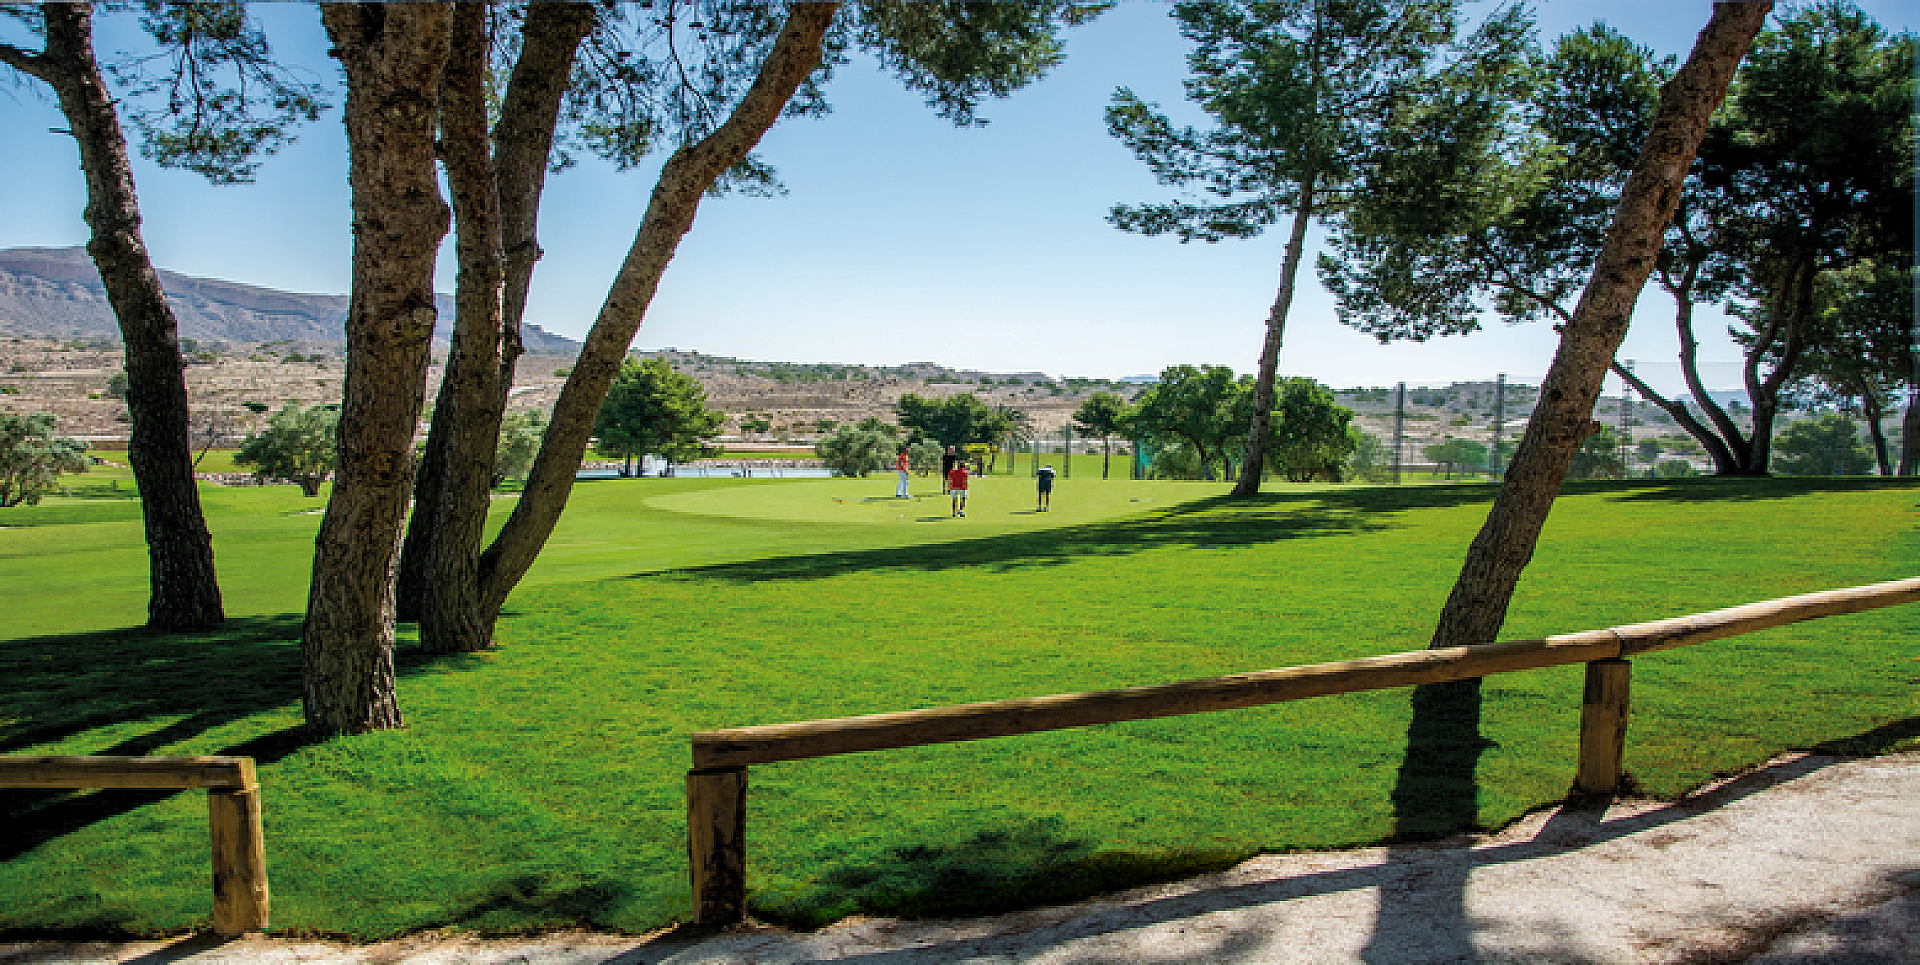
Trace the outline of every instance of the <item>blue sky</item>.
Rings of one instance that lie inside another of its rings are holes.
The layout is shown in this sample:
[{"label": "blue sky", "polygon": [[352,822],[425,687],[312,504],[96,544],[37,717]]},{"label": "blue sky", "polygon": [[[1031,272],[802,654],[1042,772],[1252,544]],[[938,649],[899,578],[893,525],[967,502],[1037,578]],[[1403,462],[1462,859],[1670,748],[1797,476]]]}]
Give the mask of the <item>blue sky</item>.
[{"label": "blue sky", "polygon": [[[734,197],[706,201],[633,345],[640,349],[671,347],[753,359],[886,365],[924,360],[994,371],[1116,378],[1190,362],[1253,369],[1281,263],[1281,234],[1209,245],[1125,234],[1103,220],[1111,205],[1172,197],[1104,127],[1101,111],[1118,85],[1180,113],[1186,46],[1159,0],[1123,0],[1096,22],[1069,32],[1066,63],[1038,84],[984,107],[985,128],[955,129],[862,58],[840,69],[828,92],[835,111],[824,119],[786,119],[761,144],[791,193],[782,199]],[[136,161],[147,241],[160,268],[299,292],[340,293],[348,289],[350,245],[344,137],[336,108],[263,166],[255,184],[214,188],[195,176]],[[1473,336],[1386,347],[1336,322],[1330,299],[1309,272],[1294,306],[1280,368],[1340,387],[1542,377],[1555,347],[1550,328],[1499,324]],[[632,240],[653,183],[654,167],[621,172],[591,159],[550,181],[543,210],[543,248],[528,320],[561,334],[583,336]],[[83,245],[84,187],[58,112],[34,87],[0,84],[0,182],[14,187],[0,220],[0,247]],[[1600,19],[1658,51],[1684,56],[1710,12],[1704,0],[1549,0],[1538,9],[1543,39]],[[1650,285],[1622,353],[1663,392],[1680,390],[1670,300]],[[257,6],[277,52],[338,87],[314,6],[288,3]],[[1738,357],[1718,322],[1701,324],[1704,380],[1715,390],[1739,385]],[[1860,5],[1894,31],[1920,22],[1920,4],[1871,0]],[[125,21],[102,24],[101,52],[134,45]],[[441,288],[451,285],[451,266],[442,262]],[[0,37],[24,40],[11,26]]]}]

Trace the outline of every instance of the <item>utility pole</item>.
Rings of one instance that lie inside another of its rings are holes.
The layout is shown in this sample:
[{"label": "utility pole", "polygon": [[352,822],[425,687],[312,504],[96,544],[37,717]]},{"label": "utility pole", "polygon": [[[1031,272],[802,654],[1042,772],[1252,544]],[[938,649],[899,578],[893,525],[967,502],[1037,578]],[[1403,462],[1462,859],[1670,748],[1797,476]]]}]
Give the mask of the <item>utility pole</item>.
[{"label": "utility pole", "polygon": [[[1634,400],[1632,383],[1623,378],[1622,383],[1622,395],[1619,416],[1620,455],[1623,479],[1631,477],[1630,464],[1633,455],[1630,422],[1630,417]],[[1633,359],[1623,361],[1623,367],[1626,372],[1631,373],[1635,363]]]},{"label": "utility pole", "polygon": [[1401,483],[1402,455],[1404,444],[1404,430],[1406,383],[1400,382],[1397,389],[1393,452],[1392,463],[1393,481],[1396,485]]},{"label": "utility pole", "polygon": [[1498,481],[1503,468],[1500,453],[1501,438],[1504,420],[1504,401],[1506,390],[1506,373],[1499,373],[1495,393],[1494,409],[1488,467],[1490,479]]}]

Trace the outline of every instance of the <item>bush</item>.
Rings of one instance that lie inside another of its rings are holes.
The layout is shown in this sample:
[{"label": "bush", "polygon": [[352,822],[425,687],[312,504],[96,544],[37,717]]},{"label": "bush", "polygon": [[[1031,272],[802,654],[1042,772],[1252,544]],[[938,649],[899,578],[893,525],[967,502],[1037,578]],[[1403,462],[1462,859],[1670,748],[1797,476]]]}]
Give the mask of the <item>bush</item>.
[{"label": "bush", "polygon": [[856,427],[842,427],[831,436],[815,444],[816,455],[838,476],[865,476],[870,472],[890,468],[898,451],[899,443],[893,436],[877,429]]}]

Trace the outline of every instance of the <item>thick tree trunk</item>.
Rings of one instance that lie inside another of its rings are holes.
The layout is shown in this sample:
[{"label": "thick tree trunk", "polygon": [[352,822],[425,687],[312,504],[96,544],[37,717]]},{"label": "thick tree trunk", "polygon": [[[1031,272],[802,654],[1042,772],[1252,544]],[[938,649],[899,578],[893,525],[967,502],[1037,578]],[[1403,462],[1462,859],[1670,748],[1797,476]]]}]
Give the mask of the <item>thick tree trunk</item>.
[{"label": "thick tree trunk", "polygon": [[420,411],[435,315],[432,286],[435,257],[449,217],[439,193],[434,162],[434,136],[441,73],[448,57],[450,3],[331,4],[322,10],[326,28],[348,79],[345,119],[350,155],[354,240],[352,292],[347,322],[348,356],[334,489],[318,536],[303,645],[305,715],[308,728],[323,734],[346,734],[403,727],[393,668],[393,577],[412,474],[412,441]]},{"label": "thick tree trunk", "polygon": [[87,247],[97,267],[122,334],[128,378],[127,402],[131,426],[129,458],[140,494],[150,561],[149,628],[162,631],[200,630],[221,625],[224,615],[211,544],[192,471],[188,401],[175,321],[141,235],[141,220],[126,142],[91,46],[91,6],[62,2],[43,7],[47,44],[42,55],[29,58],[9,48],[4,61],[48,83],[54,90],[78,146],[88,194],[84,216],[92,233]]},{"label": "thick tree trunk", "polygon": [[1573,457],[1585,438],[1598,427],[1590,418],[1608,369],[1630,321],[1633,306],[1651,271],[1690,164],[1713,111],[1721,104],[1737,67],[1772,7],[1770,2],[1718,2],[1687,63],[1664,88],[1655,121],[1618,206],[1597,264],[1542,386],[1539,404],[1527,427],[1487,521],[1472,544],[1430,643],[1436,648],[1487,643],[1496,640],[1508,606]]},{"label": "thick tree trunk", "polygon": [[482,557],[485,617],[492,624],[509,594],[531,566],[564,509],[600,407],[682,236],[691,228],[702,197],[720,175],[743,158],[778,118],[798,86],[818,64],[838,3],[796,3],[754,83],[726,121],[710,135],[675,152],[664,167],[635,240],[559,398],[540,451],[511,519]]},{"label": "thick tree trunk", "polygon": [[[460,618],[469,625],[479,620],[478,598],[473,591],[433,580],[434,558],[445,552],[464,556],[463,568],[476,569],[489,501],[465,499],[458,508],[449,506],[447,464],[486,461],[489,478],[497,435],[518,357],[522,354],[521,326],[534,266],[539,257],[537,220],[557,119],[579,45],[594,25],[593,7],[572,2],[540,2],[529,8],[519,58],[509,81],[493,137],[493,191],[497,201],[498,243],[505,257],[499,317],[490,319],[487,334],[466,333],[467,342],[490,341],[499,347],[480,353],[451,353],[442,392],[450,385],[491,380],[496,395],[486,409],[497,430],[494,438],[480,439],[476,433],[456,431],[452,413],[442,416],[446,401],[437,404],[415,487],[415,502],[403,549],[396,590],[398,617],[403,622],[421,621],[425,643],[427,597],[443,587],[462,600],[444,599],[432,603],[431,610],[444,613],[471,606],[474,616]],[[460,520],[461,529],[474,531],[473,538],[445,548],[436,537],[440,519]],[[456,315],[456,339],[481,317],[465,311]],[[474,370],[491,357],[492,375]],[[464,411],[475,411],[471,400]]]},{"label": "thick tree trunk", "polygon": [[1264,459],[1267,441],[1270,436],[1277,375],[1277,363],[1304,253],[1304,240],[1314,212],[1315,182],[1310,176],[1299,186],[1299,200],[1284,256],[1280,285],[1268,317],[1254,388],[1254,405],[1242,471],[1232,496],[1255,496],[1259,491],[1264,471]]},{"label": "thick tree trunk", "polygon": [[427,555],[429,584],[419,622],[421,647],[432,654],[489,649],[492,629],[481,617],[477,564],[482,546],[505,390],[501,387],[503,262],[499,198],[486,125],[487,6],[481,3],[455,5],[450,53],[441,93],[442,154],[454,213],[457,251],[456,318],[447,365],[429,439],[429,456],[438,454],[437,479],[415,486],[418,492],[438,492],[427,507],[416,506],[415,519],[432,514],[434,537]]}]

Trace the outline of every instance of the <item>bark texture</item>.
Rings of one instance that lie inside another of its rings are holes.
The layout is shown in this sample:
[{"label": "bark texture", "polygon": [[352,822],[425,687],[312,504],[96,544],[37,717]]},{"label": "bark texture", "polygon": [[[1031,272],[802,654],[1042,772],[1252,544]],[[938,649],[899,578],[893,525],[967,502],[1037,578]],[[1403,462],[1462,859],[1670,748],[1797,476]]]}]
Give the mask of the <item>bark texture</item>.
[{"label": "bark texture", "polygon": [[428,581],[419,616],[422,649],[435,653],[482,650],[492,646],[490,628],[480,619],[477,562],[482,541],[504,395],[501,386],[503,252],[500,243],[500,208],[486,122],[487,7],[470,3],[455,6],[450,54],[441,92],[441,149],[453,208],[457,257],[455,326],[422,471],[414,513],[415,525],[429,518],[433,539],[424,556]]},{"label": "bark texture", "polygon": [[539,453],[511,519],[480,560],[486,621],[494,622],[508,595],[530,568],[563,511],[599,409],[682,237],[692,226],[702,197],[721,174],[743,158],[778,118],[799,85],[817,67],[838,3],[796,3],[755,81],[725,122],[707,137],[677,150],[664,166],[639,231],[558,400]]},{"label": "bark texture", "polygon": [[[485,103],[469,93],[458,103],[444,103],[442,124],[462,255],[459,285],[471,286],[498,275],[485,312],[473,310],[478,294],[463,286],[457,299],[454,342],[415,487],[415,501],[403,548],[396,593],[398,620],[421,622],[422,643],[432,650],[473,650],[490,645],[491,628],[480,616],[476,570],[488,504],[487,493],[448,473],[449,464],[469,473],[481,465],[490,479],[498,430],[518,357],[522,354],[521,327],[534,266],[539,257],[537,218],[557,121],[578,47],[595,23],[592,7],[574,2],[542,2],[529,8],[519,56],[508,83],[488,156],[484,142],[472,142],[475,131],[484,139]],[[469,245],[502,267],[468,273],[466,258]],[[475,192],[488,193],[493,211],[484,215],[462,201]],[[476,414],[492,423],[491,436],[466,423]],[[483,161],[491,182],[482,188],[472,178]],[[450,582],[433,574],[442,567],[460,574]],[[449,82],[448,90],[470,90],[473,81]],[[464,41],[456,40],[452,56],[460,60]],[[479,388],[489,385],[493,398],[484,401]],[[463,131],[466,145],[456,145],[455,131]]]},{"label": "bark texture", "polygon": [[1712,16],[1685,65],[1664,88],[1656,119],[1623,194],[1596,266],[1571,321],[1563,329],[1560,346],[1542,386],[1540,402],[1522,438],[1487,521],[1471,545],[1459,577],[1445,606],[1430,645],[1436,648],[1492,642],[1496,639],[1518,580],[1529,560],[1572,458],[1586,437],[1598,428],[1591,416],[1606,374],[1628,326],[1635,301],[1650,274],[1689,167],[1712,114],[1723,101],[1737,67],[1772,7],[1770,2],[1716,2]]},{"label": "bark texture", "polygon": [[78,148],[87,186],[85,218],[91,233],[88,246],[121,329],[128,378],[129,458],[140,494],[150,561],[149,628],[166,632],[212,628],[225,621],[212,548],[192,471],[188,400],[175,320],[145,246],[127,144],[91,44],[91,5],[61,2],[42,7],[47,42],[41,55],[29,55],[10,47],[0,48],[0,60],[47,83],[55,92]]},{"label": "bark texture", "polygon": [[435,255],[449,218],[435,178],[434,139],[440,81],[449,48],[450,3],[366,4],[329,4],[322,18],[347,77],[345,116],[350,155],[354,242],[352,291],[347,322],[348,358],[339,433],[340,455],[334,488],[318,537],[303,643],[304,703],[307,726],[321,734],[346,734],[403,727],[393,671],[393,578],[412,474],[412,441],[421,406],[435,312],[431,295]]}]

